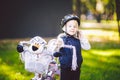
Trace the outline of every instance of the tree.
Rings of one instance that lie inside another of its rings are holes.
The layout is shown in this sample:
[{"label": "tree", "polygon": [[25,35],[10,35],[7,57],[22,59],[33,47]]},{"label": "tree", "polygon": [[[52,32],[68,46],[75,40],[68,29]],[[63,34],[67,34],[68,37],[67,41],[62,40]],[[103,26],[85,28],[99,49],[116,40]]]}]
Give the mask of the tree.
[{"label": "tree", "polygon": [[81,9],[80,3],[81,5],[81,1],[79,0],[73,0],[73,13],[79,16],[80,18],[81,11],[80,7]]},{"label": "tree", "polygon": [[81,11],[81,5],[80,7],[81,3],[81,0],[73,0],[73,13],[76,14],[80,19]]},{"label": "tree", "polygon": [[120,17],[120,8],[119,10],[120,4],[120,0],[115,0],[116,4],[116,8],[117,18],[118,26],[119,38],[120,36],[120,27],[119,23]]}]

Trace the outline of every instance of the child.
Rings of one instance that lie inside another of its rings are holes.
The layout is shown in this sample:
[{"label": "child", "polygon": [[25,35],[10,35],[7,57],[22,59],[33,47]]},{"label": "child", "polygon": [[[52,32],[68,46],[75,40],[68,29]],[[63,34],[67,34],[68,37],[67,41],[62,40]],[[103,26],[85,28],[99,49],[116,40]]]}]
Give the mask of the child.
[{"label": "child", "polygon": [[80,80],[80,70],[83,59],[81,53],[81,48],[86,49],[84,50],[89,50],[91,47],[87,39],[84,37],[83,36],[81,33],[81,31],[79,31],[80,22],[79,17],[73,14],[69,14],[65,16],[64,17],[61,22],[61,26],[62,26],[63,33],[59,34],[57,39],[59,40],[55,42],[55,43],[60,45],[59,42],[62,41],[60,42],[64,44],[61,44],[61,46],[57,46],[57,50],[58,48],[59,47],[59,50],[56,51],[52,54],[56,57],[59,57],[61,71],[60,72],[60,80]]}]

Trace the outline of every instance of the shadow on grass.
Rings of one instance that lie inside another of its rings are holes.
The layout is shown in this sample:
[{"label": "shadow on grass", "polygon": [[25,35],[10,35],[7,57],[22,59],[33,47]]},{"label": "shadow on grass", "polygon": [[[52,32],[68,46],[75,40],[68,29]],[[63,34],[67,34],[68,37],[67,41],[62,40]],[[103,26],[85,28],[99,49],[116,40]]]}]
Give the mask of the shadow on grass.
[{"label": "shadow on grass", "polygon": [[0,73],[0,80],[10,80],[10,78],[6,75],[2,73]]}]

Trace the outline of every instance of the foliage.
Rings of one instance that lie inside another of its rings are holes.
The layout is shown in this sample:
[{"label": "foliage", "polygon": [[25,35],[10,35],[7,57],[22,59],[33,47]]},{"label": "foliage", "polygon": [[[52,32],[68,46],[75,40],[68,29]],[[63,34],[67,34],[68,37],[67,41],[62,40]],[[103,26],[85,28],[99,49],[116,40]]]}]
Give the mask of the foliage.
[{"label": "foliage", "polygon": [[[81,0],[81,13],[86,15],[90,12],[94,15],[98,14],[98,13],[96,9],[97,2],[99,1],[103,2],[100,4],[102,4],[104,9],[103,8],[102,18],[105,19],[109,20],[110,18],[110,20],[113,19],[113,16],[116,10],[115,5],[115,0]],[[100,7],[99,6],[99,8],[100,8]]]}]

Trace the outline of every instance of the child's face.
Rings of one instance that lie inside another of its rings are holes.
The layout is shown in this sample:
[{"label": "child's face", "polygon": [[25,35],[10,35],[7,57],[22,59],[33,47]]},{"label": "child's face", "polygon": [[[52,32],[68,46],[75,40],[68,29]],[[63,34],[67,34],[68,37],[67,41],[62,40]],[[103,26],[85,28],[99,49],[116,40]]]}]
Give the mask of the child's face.
[{"label": "child's face", "polygon": [[75,35],[77,33],[78,29],[78,22],[75,20],[71,20],[67,22],[65,26],[67,31],[66,32],[71,35]]}]

